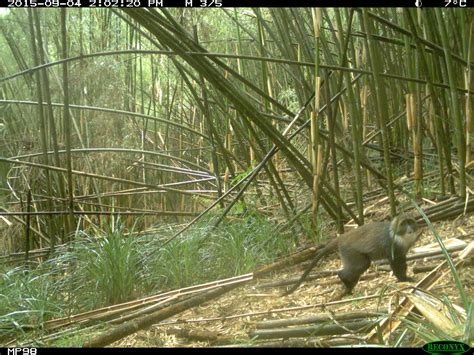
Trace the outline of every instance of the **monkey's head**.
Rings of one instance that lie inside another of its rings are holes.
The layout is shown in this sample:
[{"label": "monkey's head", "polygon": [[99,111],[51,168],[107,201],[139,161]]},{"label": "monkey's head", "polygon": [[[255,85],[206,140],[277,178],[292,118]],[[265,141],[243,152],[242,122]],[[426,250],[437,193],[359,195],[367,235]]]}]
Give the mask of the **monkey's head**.
[{"label": "monkey's head", "polygon": [[393,219],[390,226],[390,231],[392,236],[397,244],[403,246],[407,249],[411,247],[415,243],[418,238],[419,234],[417,232],[417,223],[414,218],[401,214]]}]

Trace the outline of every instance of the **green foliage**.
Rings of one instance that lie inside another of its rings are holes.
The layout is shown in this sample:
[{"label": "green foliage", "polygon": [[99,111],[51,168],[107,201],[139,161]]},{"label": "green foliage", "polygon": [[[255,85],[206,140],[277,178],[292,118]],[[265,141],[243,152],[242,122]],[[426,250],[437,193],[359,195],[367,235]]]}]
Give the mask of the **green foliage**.
[{"label": "green foliage", "polygon": [[230,183],[231,187],[232,187],[239,183],[242,179],[246,178],[253,169],[252,167],[249,167],[247,170],[239,174],[237,174],[233,179],[232,178]]},{"label": "green foliage", "polygon": [[61,289],[59,284],[55,283],[51,273],[45,272],[31,271],[23,266],[9,270],[5,270],[0,273],[0,340],[5,339],[18,332],[23,333],[25,327],[41,324],[60,312],[64,305],[61,300]]},{"label": "green foliage", "polygon": [[287,108],[291,111],[293,112],[297,112],[299,108],[298,98],[297,97],[296,92],[294,88],[288,88],[281,91],[278,98],[280,102],[284,103]]},{"label": "green foliage", "polygon": [[[220,248],[215,253],[220,260],[219,264],[225,266],[229,271],[225,273],[236,275],[253,271],[259,265],[268,263],[280,256],[288,253],[291,248],[291,240],[283,238],[275,232],[275,225],[268,220],[266,216],[262,215],[251,209],[247,211],[245,218],[235,223],[228,221],[219,228],[220,234],[216,241]],[[232,263],[227,262],[232,260]]]},{"label": "green foliage", "polygon": [[29,268],[21,267],[6,271],[0,276],[0,338],[6,337],[19,331],[29,325],[36,326],[51,318],[60,317],[67,314],[126,301],[144,294],[142,278],[147,276],[140,257],[143,252],[140,247],[137,239],[124,236],[122,223],[118,222],[116,226],[98,236],[93,237],[84,233],[77,235],[75,240],[67,250],[60,248],[51,259],[35,267],[33,265]]},{"label": "green foliage", "polygon": [[151,262],[151,267],[153,271],[150,276],[156,280],[156,285],[163,287],[164,284],[173,288],[179,288],[198,283],[205,277],[201,268],[200,262],[202,259],[200,256],[199,248],[200,234],[194,235],[188,235],[183,238],[178,238],[172,241],[160,250],[159,246],[155,246],[157,250],[154,257]]},{"label": "green foliage", "polygon": [[279,256],[287,253],[291,246],[290,240],[281,238],[274,233],[274,225],[254,210],[246,210],[244,218],[225,222],[215,229],[211,229],[213,217],[201,222],[189,231],[160,248],[164,235],[159,239],[153,238],[148,245],[148,250],[156,250],[148,262],[149,269],[149,275],[153,280],[152,284],[159,288],[177,288],[233,276],[253,271],[259,265],[267,263]]},{"label": "green foliage", "polygon": [[89,236],[85,234],[78,238],[71,252],[71,260],[76,260],[71,266],[71,273],[68,281],[74,290],[82,294],[84,301],[90,305],[86,308],[102,306],[124,302],[131,299],[140,294],[141,289],[142,267],[140,256],[141,252],[137,240],[133,237],[124,236],[124,225],[118,221],[115,227],[97,236]]},{"label": "green foliage", "polygon": [[316,244],[320,243],[321,233],[320,233],[322,229],[321,223],[322,221],[321,216],[318,215],[317,220],[318,218],[318,230],[315,231],[313,227],[311,219],[311,214],[307,213],[301,216],[299,220],[301,221],[301,224],[303,228],[304,234],[312,241]]}]

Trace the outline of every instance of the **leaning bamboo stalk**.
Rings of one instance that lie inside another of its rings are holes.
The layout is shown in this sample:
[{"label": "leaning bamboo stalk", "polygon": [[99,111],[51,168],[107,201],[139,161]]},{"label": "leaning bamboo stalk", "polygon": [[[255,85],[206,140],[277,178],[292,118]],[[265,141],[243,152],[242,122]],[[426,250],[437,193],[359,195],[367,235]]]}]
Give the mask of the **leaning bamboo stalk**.
[{"label": "leaning bamboo stalk", "polygon": [[[144,164],[144,165],[161,167],[174,170],[169,170],[176,173],[195,174],[205,176],[213,176],[212,172],[208,170],[204,167],[191,161],[183,159],[163,153],[151,151],[145,151],[140,149],[122,148],[79,148],[75,149],[71,149],[71,153],[101,153],[108,152],[114,153],[145,154],[160,158],[164,158],[169,160],[175,164],[180,164],[183,166],[168,165],[162,163],[140,162],[134,161],[134,164]],[[29,154],[23,154],[10,157],[12,160],[18,159],[31,158],[42,155],[40,153],[33,153]],[[67,150],[59,150],[58,154],[65,154]],[[47,151],[46,154],[50,155],[54,153],[53,151]],[[193,167],[199,170],[192,170],[188,167]],[[186,165],[186,168],[182,167]]]},{"label": "leaning bamboo stalk", "polygon": [[[337,112],[333,108],[333,107],[330,103],[327,105],[328,109],[327,119],[328,133],[328,154],[330,154],[331,161],[332,167],[332,175],[334,187],[335,195],[337,196],[341,196],[340,180],[339,175],[339,170],[337,162],[337,150],[335,145],[336,135],[336,116]],[[343,233],[343,220],[342,207],[340,204],[336,204],[336,221],[335,219],[337,231],[340,233]],[[330,98],[330,86],[325,84],[325,93],[327,98]],[[338,82],[342,85],[342,79]]]},{"label": "leaning bamboo stalk", "polygon": [[[354,88],[351,84],[351,78],[349,73],[346,72],[341,74],[344,80],[347,90],[346,116],[349,114],[351,125],[351,129],[353,153],[353,167],[355,178],[355,186],[356,206],[359,220],[359,224],[363,224],[364,219],[363,204],[363,196],[362,177],[361,164],[363,148],[362,147],[363,136],[361,132],[362,118],[361,118],[357,94],[354,92]],[[343,42],[343,34],[344,34],[340,12],[336,10],[336,21],[337,25],[340,54],[345,60],[341,63],[346,65],[348,54]],[[350,32],[346,35],[350,37]],[[349,122],[346,122],[348,126]],[[347,125],[346,128],[349,129]]]},{"label": "leaning bamboo stalk", "polygon": [[[212,199],[209,196],[189,191],[172,188],[168,186],[175,186],[178,184],[184,184],[182,183],[176,183],[166,184],[167,186],[140,182],[119,178],[107,176],[91,173],[84,172],[82,171],[72,170],[72,174],[76,175],[116,182],[124,183],[132,185],[145,187],[152,188],[158,188],[166,191],[192,195],[198,195],[203,198]],[[31,166],[53,171],[62,172],[66,172],[66,169],[55,166],[47,166],[47,165],[24,161],[21,161],[5,158],[0,157],[0,161],[6,162],[14,164],[19,164],[27,166]],[[213,177],[208,179],[202,179],[201,181],[209,180],[208,181],[215,179]],[[183,183],[188,183],[197,182],[198,180],[188,181]]]},{"label": "leaning bamboo stalk", "polygon": [[[190,132],[194,135],[208,139],[209,137],[204,133],[183,124],[162,118],[136,112],[131,112],[123,110],[112,109],[108,108],[82,105],[70,104],[68,109],[74,109],[83,111],[87,111],[109,113],[115,117],[125,119],[130,117],[135,118],[142,118],[163,124],[167,127],[170,126]],[[39,101],[21,100],[9,100],[1,99],[0,102],[6,104],[11,103],[15,103],[23,105],[30,105],[37,106],[46,105],[47,101],[37,100]],[[51,107],[63,107],[65,104],[52,102]],[[171,138],[169,137],[164,137],[165,142]],[[167,150],[167,146],[165,144],[163,149]]]},{"label": "leaning bamboo stalk", "polygon": [[119,211],[82,211],[78,210],[76,211],[64,210],[62,211],[44,211],[4,212],[0,212],[0,216],[65,216],[72,213],[74,215],[85,216],[87,215],[92,216],[96,215],[101,216],[159,216],[188,217],[197,215],[198,213],[191,212],[169,211]]},{"label": "leaning bamboo stalk", "polygon": [[[64,60],[51,61],[47,63],[16,72],[13,74],[0,78],[0,82],[10,81],[15,78],[32,74],[32,73],[61,64],[65,61],[72,62],[83,60],[93,57],[114,56],[121,54],[134,54],[163,55],[172,57],[176,55],[175,51],[161,50],[128,49],[130,50],[122,50],[88,53],[84,53],[78,56],[71,56]],[[232,58],[237,61],[246,59],[256,61],[263,61],[271,63],[286,64],[305,67],[313,67],[315,62],[309,62],[297,60],[292,60],[267,56],[268,57],[246,55],[215,53],[200,51],[186,51],[185,53],[196,57],[221,58]],[[371,75],[372,71],[356,68],[341,67],[334,65],[320,64],[321,69],[344,71],[356,74],[366,74]],[[389,79],[394,79],[406,82],[413,82],[422,84],[426,84],[425,80],[413,78],[408,76],[398,75],[391,73],[380,73],[380,76]],[[250,81],[248,81],[237,72],[231,71],[234,76],[250,86],[252,90],[258,92],[258,88],[252,86]],[[439,82],[434,82],[433,85],[439,88],[446,89],[450,86],[444,83],[440,80]],[[456,86],[456,90],[461,93],[466,94],[466,89]],[[136,112],[126,112],[131,116],[140,114]],[[276,101],[269,100],[276,104],[281,108],[281,105]],[[467,65],[465,60],[461,59],[460,63]],[[456,60],[456,54],[452,56]],[[167,122],[173,126],[173,122]]]},{"label": "leaning bamboo stalk", "polygon": [[[267,340],[263,340],[256,342],[251,342],[249,346],[256,348],[295,348],[302,347],[311,348],[309,347],[318,348],[347,347],[349,347],[354,344],[357,344],[357,338],[343,337],[336,337],[327,339],[315,338],[309,339],[305,338],[301,339]],[[241,343],[237,343],[229,346],[215,346],[218,348],[228,348],[245,347]]]}]

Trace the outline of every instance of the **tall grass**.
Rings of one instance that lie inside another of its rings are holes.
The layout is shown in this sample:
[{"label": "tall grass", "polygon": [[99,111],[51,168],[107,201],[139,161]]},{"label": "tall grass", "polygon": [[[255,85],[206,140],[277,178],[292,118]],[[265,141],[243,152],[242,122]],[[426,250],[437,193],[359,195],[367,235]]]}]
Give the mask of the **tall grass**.
[{"label": "tall grass", "polygon": [[22,333],[29,328],[35,328],[45,321],[60,313],[65,306],[60,297],[61,291],[59,284],[53,282],[55,275],[51,272],[32,272],[24,267],[18,267],[10,270],[2,270],[0,273],[0,343],[11,336]]},{"label": "tall grass", "polygon": [[89,301],[89,307],[120,303],[134,298],[143,292],[140,280],[143,276],[140,260],[141,249],[136,238],[124,236],[124,225],[119,222],[112,228],[100,235],[94,236],[84,234],[81,240],[79,240],[70,252],[70,260],[76,260],[70,265],[74,267],[71,271],[70,276],[66,282],[77,292],[87,296],[83,298]]},{"label": "tall grass", "polygon": [[166,286],[173,288],[181,287],[250,272],[258,265],[267,263],[281,255],[285,255],[292,247],[293,243],[291,239],[276,234],[274,224],[267,220],[265,216],[255,213],[250,209],[242,219],[235,221],[222,223],[218,228],[212,229],[212,216],[198,224],[190,231],[169,243],[162,250],[158,247],[161,241],[156,238],[148,243],[148,250],[156,250],[149,261],[149,272],[155,285]]}]

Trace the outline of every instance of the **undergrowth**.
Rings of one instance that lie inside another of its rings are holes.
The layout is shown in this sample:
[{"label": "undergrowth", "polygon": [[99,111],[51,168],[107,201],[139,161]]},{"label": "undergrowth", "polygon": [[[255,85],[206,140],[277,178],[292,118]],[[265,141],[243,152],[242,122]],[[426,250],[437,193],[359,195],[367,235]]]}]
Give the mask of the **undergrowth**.
[{"label": "undergrowth", "polygon": [[32,263],[28,266],[11,267],[4,266],[0,278],[0,344],[15,337],[29,336],[24,332],[31,328],[36,328],[48,320],[142,297],[170,289],[179,288],[237,275],[253,271],[259,265],[270,262],[279,256],[287,254],[293,246],[289,238],[275,235],[275,225],[257,213],[249,213],[242,218],[235,218],[231,221],[223,222],[219,227],[212,229],[213,217],[209,217],[176,238],[170,240],[180,226],[164,225],[156,228],[154,234],[134,233],[125,233],[124,224],[120,221],[98,232],[82,231],[76,234],[72,243],[57,249],[49,259],[40,263]]}]

